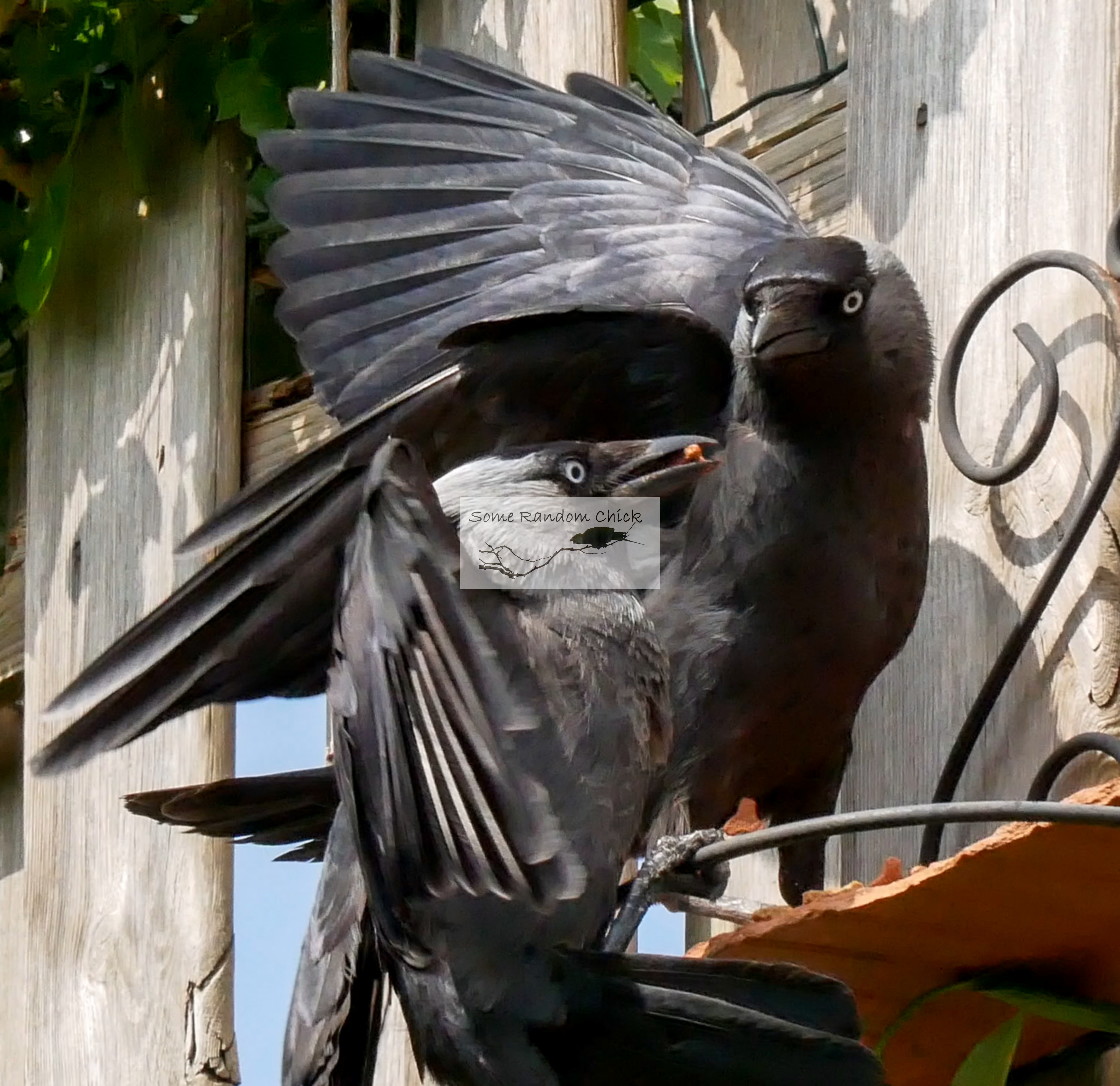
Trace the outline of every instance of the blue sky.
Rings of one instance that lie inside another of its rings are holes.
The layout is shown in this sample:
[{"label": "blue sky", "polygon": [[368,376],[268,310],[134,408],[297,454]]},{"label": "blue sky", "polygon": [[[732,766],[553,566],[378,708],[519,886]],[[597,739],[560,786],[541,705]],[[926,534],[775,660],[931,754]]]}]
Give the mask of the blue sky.
[{"label": "blue sky", "polygon": [[[235,848],[234,930],[235,934],[235,1023],[243,1086],[278,1086],[282,1037],[297,958],[318,875],[318,864],[272,862],[284,849],[245,845]],[[322,697],[295,701],[270,699],[239,705],[237,712],[237,773],[241,775],[269,773],[323,763],[326,735],[325,706]],[[639,934],[640,949],[660,953],[679,953],[683,948],[683,918],[658,907],[651,911]]]}]

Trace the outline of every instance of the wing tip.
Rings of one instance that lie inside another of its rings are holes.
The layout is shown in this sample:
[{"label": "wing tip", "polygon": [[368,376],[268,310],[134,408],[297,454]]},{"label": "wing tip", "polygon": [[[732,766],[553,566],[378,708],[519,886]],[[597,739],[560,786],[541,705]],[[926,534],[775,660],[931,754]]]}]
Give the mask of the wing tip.
[{"label": "wing tip", "polygon": [[57,777],[86,763],[92,755],[92,751],[85,751],[79,746],[74,746],[65,741],[69,731],[65,731],[42,748],[30,759],[29,765],[33,774],[40,777]]}]

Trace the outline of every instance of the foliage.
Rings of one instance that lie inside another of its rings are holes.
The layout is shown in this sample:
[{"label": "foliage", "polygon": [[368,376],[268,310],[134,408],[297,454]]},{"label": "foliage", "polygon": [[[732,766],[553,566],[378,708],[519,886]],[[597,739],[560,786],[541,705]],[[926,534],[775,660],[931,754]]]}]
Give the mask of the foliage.
[{"label": "foliage", "polygon": [[954,1075],[951,1086],[993,1086],[1006,1083],[1022,1031],[1025,1015],[1020,1013],[1003,1023],[974,1046]]},{"label": "foliage", "polygon": [[682,22],[678,0],[645,0],[638,5],[631,7],[627,13],[627,61],[632,77],[640,83],[662,110],[668,110],[681,93],[683,78],[682,53]]},{"label": "foliage", "polygon": [[1030,1015],[1088,1030],[1120,1034],[1120,1004],[1079,999],[1061,995],[1038,983],[1003,972],[981,974],[931,990],[914,999],[883,1033],[875,1050],[881,1056],[896,1033],[927,1004],[950,993],[970,991],[977,992],[1015,1008],[1018,1012],[978,1042],[957,1070],[950,1086],[1005,1086],[1026,1018]]},{"label": "foliage", "polygon": [[[114,111],[124,155],[138,199],[144,196],[165,159],[167,115],[171,111],[184,133],[204,140],[216,122],[234,119],[251,140],[265,130],[290,125],[286,94],[294,86],[324,86],[330,74],[329,0],[0,0],[0,344],[11,341],[46,301],[63,246],[72,180],[71,158],[95,119]],[[664,109],[679,95],[681,21],[676,0],[646,0],[629,6],[629,58],[633,76]],[[264,249],[280,230],[269,216],[264,195],[274,177],[248,144],[248,226],[251,316],[269,323],[274,292],[262,267]],[[350,0],[351,47],[387,49],[389,0]],[[255,382],[280,374],[255,363],[264,358],[284,372],[294,364],[294,352],[276,329],[248,329],[250,378]],[[0,390],[10,383],[24,351],[0,351]],[[413,5],[405,2],[403,46],[409,50]]]}]

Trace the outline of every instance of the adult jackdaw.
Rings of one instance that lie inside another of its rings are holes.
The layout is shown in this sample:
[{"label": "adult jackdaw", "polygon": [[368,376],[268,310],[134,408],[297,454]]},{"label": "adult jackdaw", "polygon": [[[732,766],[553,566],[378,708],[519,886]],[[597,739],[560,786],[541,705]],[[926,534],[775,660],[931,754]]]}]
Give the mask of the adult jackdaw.
[{"label": "adult jackdaw", "polygon": [[[359,52],[352,57],[353,93],[295,92],[291,101],[298,128],[262,140],[264,155],[281,174],[270,201],[289,231],[269,257],[286,288],[277,312],[295,338],[324,405],[345,424],[339,434],[238,498],[186,542],[189,550],[237,542],[85,670],[53,704],[55,714],[84,714],[43,751],[38,768],[59,769],[134,739],[164,720],[207,702],[322,691],[329,663],[330,623],[346,536],[360,506],[365,467],[389,431],[416,441],[435,472],[503,445],[571,438],[602,440],[677,432],[727,434],[727,469],[697,492],[669,595],[653,604],[672,656],[678,733],[673,776],[697,826],[722,821],[746,795],[777,822],[830,810],[848,754],[852,719],[868,686],[909,635],[924,587],[928,528],[921,421],[926,417],[933,356],[924,310],[912,280],[888,252],[844,238],[810,239],[780,191],[747,160],[701,143],[633,95],[588,76],[571,76],[568,95],[466,56],[428,49],[418,64]],[[782,890],[790,900],[821,880],[821,845],[784,852]]]}]

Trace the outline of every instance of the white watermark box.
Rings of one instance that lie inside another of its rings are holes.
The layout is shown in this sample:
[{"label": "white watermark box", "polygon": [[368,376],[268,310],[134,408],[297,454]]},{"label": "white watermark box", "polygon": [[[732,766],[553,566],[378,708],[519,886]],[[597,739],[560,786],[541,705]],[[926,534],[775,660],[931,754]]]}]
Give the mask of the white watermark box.
[{"label": "white watermark box", "polygon": [[558,498],[505,501],[459,501],[460,585],[467,589],[649,589],[659,587],[661,567],[660,536],[660,498]]}]

